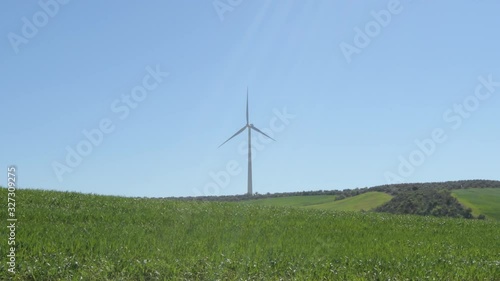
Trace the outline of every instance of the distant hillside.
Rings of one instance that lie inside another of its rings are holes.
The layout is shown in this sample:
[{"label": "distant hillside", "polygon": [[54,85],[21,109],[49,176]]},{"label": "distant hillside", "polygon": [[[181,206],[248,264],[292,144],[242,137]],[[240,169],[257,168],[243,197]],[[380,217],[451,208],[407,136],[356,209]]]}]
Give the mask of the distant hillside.
[{"label": "distant hillside", "polygon": [[[500,209],[497,202],[500,202],[500,181],[472,180],[474,181],[464,181],[437,183],[396,185],[391,185],[371,188],[374,190],[378,190],[386,192],[395,196],[392,200],[374,210],[378,212],[386,212],[400,214],[410,214],[469,218],[483,218],[480,214],[479,207],[489,211],[489,218],[500,218]],[[477,210],[474,212],[473,206]]]},{"label": "distant hillside", "polygon": [[258,206],[277,206],[298,207],[302,207],[313,206],[323,204],[327,204],[336,201],[336,195],[311,195],[307,196],[295,196],[281,197],[267,198],[252,200],[245,200],[240,203],[246,204],[250,204]]},{"label": "distant hillside", "polygon": [[484,188],[482,189],[465,189],[455,190],[452,192],[452,196],[456,197],[461,204],[471,209],[474,216],[478,217],[483,215],[487,218],[495,219],[500,220],[500,188]]},{"label": "distant hillside", "polygon": [[436,189],[455,190],[460,189],[483,188],[500,188],[500,181],[484,180],[463,180],[461,181],[435,182],[425,183],[419,183],[397,184],[377,186],[370,188],[370,190],[382,191],[390,194],[395,195],[401,192],[412,190],[431,189]]},{"label": "distant hillside", "polygon": [[253,196],[243,195],[210,196],[182,197],[167,197],[163,199],[191,200],[214,201],[232,201],[251,200],[269,198],[300,196],[325,195],[335,195],[337,200],[341,200],[347,197],[350,197],[362,194],[368,192],[377,191],[386,193],[394,196],[401,192],[408,190],[427,189],[445,189],[450,190],[476,188],[500,188],[500,181],[484,180],[462,180],[460,181],[437,182],[423,183],[416,183],[394,184],[376,186],[351,189],[337,190],[322,190],[278,193],[254,194]]},{"label": "distant hillside", "polygon": [[[396,214],[406,214],[469,218],[482,218],[481,214],[493,219],[500,219],[499,204],[494,202],[500,202],[500,181],[482,180],[464,180],[458,181],[423,183],[395,184],[361,188],[340,190],[324,190],[269,194],[256,194],[250,197],[245,195],[210,197],[198,197],[176,198],[182,200],[227,201],[241,201],[247,204],[279,206],[286,206],[348,211],[371,210],[378,212],[386,212]],[[475,190],[467,193],[466,190]]]},{"label": "distant hillside", "polygon": [[368,211],[373,209],[391,200],[392,196],[386,193],[380,192],[367,192],[362,194],[344,199],[310,206],[307,206],[308,208],[334,210],[339,211]]},{"label": "distant hillside", "polygon": [[382,192],[368,192],[341,200],[336,200],[336,195],[321,195],[299,196],[280,197],[241,201],[242,204],[273,206],[300,207],[305,208],[344,211],[352,211],[371,210],[391,200],[392,196]]}]

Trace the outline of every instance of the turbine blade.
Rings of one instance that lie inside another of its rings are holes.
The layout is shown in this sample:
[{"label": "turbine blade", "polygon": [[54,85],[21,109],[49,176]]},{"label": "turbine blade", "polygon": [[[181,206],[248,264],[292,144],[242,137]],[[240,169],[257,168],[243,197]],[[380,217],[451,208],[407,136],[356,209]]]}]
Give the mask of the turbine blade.
[{"label": "turbine blade", "polygon": [[249,123],[249,112],[248,97],[248,86],[247,89],[247,95],[246,110],[246,120],[248,126]]},{"label": "turbine blade", "polygon": [[219,148],[229,141],[233,138],[237,136],[239,134],[243,132],[247,127],[248,126],[245,126],[242,128],[227,140],[219,146]]},{"label": "turbine blade", "polygon": [[262,134],[270,139],[274,141],[277,141],[271,137],[263,132],[252,125],[251,128],[252,129],[253,129],[258,132]]}]

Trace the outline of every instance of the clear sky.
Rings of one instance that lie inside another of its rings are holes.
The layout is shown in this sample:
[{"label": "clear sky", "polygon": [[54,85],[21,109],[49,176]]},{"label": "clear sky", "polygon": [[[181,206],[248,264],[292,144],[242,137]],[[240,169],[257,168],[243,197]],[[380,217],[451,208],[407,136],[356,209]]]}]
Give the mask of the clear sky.
[{"label": "clear sky", "polygon": [[90,193],[148,197],[241,194],[246,193],[246,135],[240,135],[222,147],[216,148],[245,124],[245,94],[249,87],[251,122],[278,140],[272,143],[258,136],[254,143],[254,191],[259,193],[364,187],[397,181],[416,182],[480,179],[500,180],[500,72],[499,1],[336,1],[268,1],[230,0],[189,2],[185,1],[3,1],[0,8],[0,81],[1,109],[0,168],[0,184],[6,186],[7,165],[17,164],[20,187],[76,191]]}]

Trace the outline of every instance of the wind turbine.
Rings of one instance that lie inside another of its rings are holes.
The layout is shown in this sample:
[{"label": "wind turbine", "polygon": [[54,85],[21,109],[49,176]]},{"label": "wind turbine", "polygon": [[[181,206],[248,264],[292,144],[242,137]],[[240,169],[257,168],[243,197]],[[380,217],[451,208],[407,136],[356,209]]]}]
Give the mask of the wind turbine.
[{"label": "wind turbine", "polygon": [[250,196],[252,196],[252,163],[251,142],[251,134],[252,130],[253,130],[261,134],[274,141],[277,141],[257,128],[252,124],[249,123],[249,117],[248,94],[248,87],[247,90],[246,113],[246,125],[238,131],[232,136],[219,146],[219,148],[232,139],[241,133],[245,130],[248,129],[248,184],[247,182],[248,194]]}]

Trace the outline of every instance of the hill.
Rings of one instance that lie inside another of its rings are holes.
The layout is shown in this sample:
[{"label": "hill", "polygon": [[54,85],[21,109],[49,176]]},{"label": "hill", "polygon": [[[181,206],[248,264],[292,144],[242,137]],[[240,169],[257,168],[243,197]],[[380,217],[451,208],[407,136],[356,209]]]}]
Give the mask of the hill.
[{"label": "hill", "polygon": [[[387,212],[395,214],[407,214],[470,218],[480,218],[477,207],[475,212],[472,205],[466,200],[458,200],[453,191],[474,189],[479,194],[487,191],[479,191],[491,188],[500,190],[500,181],[482,180],[466,180],[458,181],[426,183],[395,184],[361,188],[340,190],[326,190],[271,194],[258,194],[250,197],[245,195],[210,197],[180,198],[180,200],[225,201],[239,201],[247,204],[277,206],[287,206],[347,211],[362,210],[371,210],[377,212]],[[495,205],[495,200],[491,198],[481,206],[489,212],[489,217],[494,219],[500,217],[500,210],[490,205]],[[493,197],[499,202],[499,197]]]},{"label": "hill", "polygon": [[401,192],[420,189],[429,189],[450,190],[476,188],[500,188],[500,181],[486,180],[462,180],[460,181],[437,182],[421,183],[414,183],[392,184],[376,186],[368,188],[368,187],[341,190],[337,189],[329,190],[318,190],[294,192],[260,194],[256,193],[252,196],[244,195],[205,196],[187,197],[167,197],[163,199],[189,200],[210,201],[236,201],[283,197],[321,195],[335,195],[337,201],[345,198],[362,194],[362,193],[374,191],[383,192],[394,196]]},{"label": "hill", "polygon": [[366,211],[371,210],[391,200],[392,196],[388,194],[381,192],[368,192],[355,196],[336,201],[314,205],[308,207],[308,208],[323,209],[341,211]]},{"label": "hill", "polygon": [[391,200],[392,196],[382,192],[368,192],[359,195],[343,199],[344,200],[336,200],[336,196],[332,195],[321,195],[299,196],[282,197],[261,199],[241,201],[244,204],[272,206],[277,206],[298,207],[329,210],[346,211],[353,211],[370,210],[383,204]]},{"label": "hill", "polygon": [[272,206],[301,207],[312,206],[326,203],[335,202],[336,195],[311,195],[307,196],[295,196],[281,197],[267,198],[251,200],[244,200],[240,202],[243,204],[248,204],[260,206]]},{"label": "hill", "polygon": [[484,215],[488,218],[500,220],[500,188],[483,188],[479,189],[467,189],[453,190],[452,195],[456,197],[461,204],[471,209],[474,216]]},{"label": "hill", "polygon": [[[16,192],[17,223],[16,244],[16,274],[12,280],[277,280],[401,280],[410,279],[461,280],[500,280],[500,265],[498,232],[500,222],[489,220],[470,220],[355,212],[344,212],[299,208],[285,208],[223,202],[206,202],[102,196],[73,193],[21,189]],[[0,280],[7,280],[12,276],[6,271],[7,263],[0,264]],[[0,237],[9,237],[8,228],[1,227]],[[7,208],[0,208],[0,217],[7,218]],[[0,198],[6,198],[6,189],[0,188]],[[6,247],[1,247],[1,256],[7,257]]]}]

